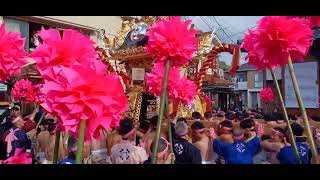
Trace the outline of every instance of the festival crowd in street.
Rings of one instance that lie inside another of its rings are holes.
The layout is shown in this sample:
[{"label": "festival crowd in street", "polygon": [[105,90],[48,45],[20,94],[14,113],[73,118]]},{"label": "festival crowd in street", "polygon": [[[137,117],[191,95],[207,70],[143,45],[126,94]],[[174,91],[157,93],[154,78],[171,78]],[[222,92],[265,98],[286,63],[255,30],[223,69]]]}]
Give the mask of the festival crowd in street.
[{"label": "festival crowd in street", "polygon": [[[172,148],[173,152],[170,151],[170,140],[168,136],[168,129],[164,122],[161,132],[157,153],[157,164],[164,164],[280,164],[297,164],[293,148],[290,143],[288,136],[286,123],[282,119],[282,114],[276,110],[271,114],[263,114],[256,111],[241,111],[237,110],[225,112],[219,110],[211,112],[206,112],[203,116],[198,112],[192,112],[192,121],[178,115],[172,122],[171,130],[173,142]],[[100,140],[93,139],[90,143],[84,143],[83,164],[151,164],[153,146],[158,116],[154,116],[150,121],[146,120],[136,124],[129,118],[125,118],[120,121],[120,126],[107,132],[101,129]],[[5,162],[8,158],[12,157],[17,149],[23,152],[30,152],[33,164],[53,164],[55,142],[57,130],[56,118],[40,109],[35,109],[31,115],[22,115],[18,104],[10,107],[2,118],[1,131],[1,161]],[[294,134],[301,162],[307,164],[311,163],[311,155],[304,133],[301,116],[291,116],[291,126]],[[77,148],[77,142],[72,134],[61,133],[57,164],[75,164],[75,160]],[[319,148],[320,142],[319,130],[315,129],[314,134],[315,140]],[[217,123],[216,127],[204,127],[206,122]],[[265,134],[265,129],[268,125],[273,127],[270,134]],[[256,120],[264,120],[264,125]],[[35,129],[41,118],[41,124]]]}]

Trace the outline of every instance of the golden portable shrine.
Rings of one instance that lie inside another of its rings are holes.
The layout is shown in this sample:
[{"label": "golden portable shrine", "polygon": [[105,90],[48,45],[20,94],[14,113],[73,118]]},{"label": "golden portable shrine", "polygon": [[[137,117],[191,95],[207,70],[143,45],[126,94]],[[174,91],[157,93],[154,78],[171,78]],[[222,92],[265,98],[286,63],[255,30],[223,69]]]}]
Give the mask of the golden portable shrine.
[{"label": "golden portable shrine", "polygon": [[[100,57],[106,64],[110,66],[110,71],[116,71],[122,78],[123,85],[129,99],[129,105],[128,116],[132,117],[134,121],[138,121],[148,119],[157,114],[159,109],[160,99],[148,93],[145,80],[145,73],[151,71],[153,64],[153,59],[146,52],[145,46],[148,40],[146,33],[151,25],[158,20],[169,17],[163,16],[145,16],[140,18],[134,17],[122,17],[122,25],[116,36],[112,40],[104,36],[104,48],[99,48],[99,52]],[[181,74],[196,82],[198,89],[198,94],[194,103],[188,106],[180,104],[174,104],[170,103],[170,107],[172,115],[177,115],[190,118],[193,111],[197,111],[202,114],[207,111],[212,111],[213,99],[214,95],[221,92],[213,90],[217,88],[228,88],[232,85],[231,81],[223,79],[219,72],[219,67],[217,57],[221,52],[225,52],[233,54],[232,66],[230,70],[231,73],[235,71],[239,65],[240,57],[240,45],[228,45],[221,42],[213,32],[201,32],[197,35],[198,41],[198,49],[196,54],[188,65],[183,67]],[[190,28],[194,28],[192,24]]]}]

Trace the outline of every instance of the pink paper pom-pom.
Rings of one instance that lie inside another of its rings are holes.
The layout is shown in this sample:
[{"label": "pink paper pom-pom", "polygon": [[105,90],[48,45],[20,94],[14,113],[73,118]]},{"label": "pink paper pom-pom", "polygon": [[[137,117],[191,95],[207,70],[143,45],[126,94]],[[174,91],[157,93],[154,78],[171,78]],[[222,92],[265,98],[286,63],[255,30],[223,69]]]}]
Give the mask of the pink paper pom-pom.
[{"label": "pink paper pom-pom", "polygon": [[67,29],[63,31],[63,36],[61,39],[59,30],[53,29],[45,30],[43,27],[39,34],[39,36],[43,41],[30,56],[31,58],[35,59],[37,63],[37,67],[40,73],[45,81],[52,80],[56,80],[60,81],[61,76],[58,76],[63,72],[63,68],[68,68],[72,66],[89,66],[91,62],[97,59],[97,54],[94,46],[94,42],[87,37],[83,35],[79,32],[71,29]]},{"label": "pink paper pom-pom", "polygon": [[184,105],[188,105],[194,101],[197,94],[197,87],[194,81],[192,81],[184,77],[178,79],[175,84],[174,83],[172,89],[170,89],[171,93],[170,92],[172,101],[180,102],[184,104]]},{"label": "pink paper pom-pom", "polygon": [[295,18],[297,17],[302,19],[306,21],[308,21],[308,24],[309,22],[311,28],[318,26],[320,26],[320,16],[286,16],[289,18]]},{"label": "pink paper pom-pom", "polygon": [[296,61],[303,62],[303,58],[307,53],[312,42],[312,38],[313,32],[309,27],[309,23],[298,18],[288,18],[284,16],[267,16],[258,21],[258,27],[254,30],[249,30],[249,34],[245,35],[244,41],[242,47],[249,52],[247,57],[245,58],[249,60],[249,64],[256,66],[258,69],[269,68],[273,68],[279,66],[283,66],[287,64],[289,56]]},{"label": "pink paper pom-pom", "polygon": [[31,154],[26,152],[22,153],[22,150],[24,149],[18,148],[15,151],[14,156],[10,157],[3,162],[3,164],[32,164],[32,161]]},{"label": "pink paper pom-pom", "polygon": [[17,81],[14,86],[11,92],[12,92],[13,98],[16,100],[28,103],[41,103],[45,101],[46,97],[44,93],[41,88],[41,85],[33,85],[31,81],[23,79],[22,79],[18,81]]},{"label": "pink paper pom-pom", "polygon": [[[46,90],[47,98],[46,103],[40,104],[49,112],[51,112],[56,115],[62,120],[62,124],[67,132],[71,132],[75,134],[75,137],[78,137],[81,120],[87,120],[85,131],[85,140],[88,141],[92,138],[99,139],[100,135],[99,130],[102,128],[106,130],[112,127],[117,127],[121,118],[121,113],[127,110],[128,104],[124,91],[118,76],[116,73],[111,73],[107,75],[104,75],[105,72],[104,63],[96,61],[91,68],[74,67],[72,68],[64,68],[64,72],[69,75],[65,77],[66,82],[60,82],[50,81],[44,84],[44,89]],[[107,83],[111,86],[106,87]]]},{"label": "pink paper pom-pom", "polygon": [[191,21],[181,22],[180,17],[171,17],[170,20],[163,20],[156,23],[152,25],[151,29],[147,32],[148,38],[148,43],[146,47],[147,53],[155,57],[155,62],[165,62],[169,57],[172,66],[181,66],[188,63],[191,59],[192,55],[194,54],[197,49],[197,39],[195,36],[197,33],[197,31],[193,29],[189,30],[188,27]]},{"label": "pink paper pom-pom", "polygon": [[261,90],[260,95],[261,100],[266,103],[274,102],[275,98],[273,92],[271,88],[263,88],[265,89]]},{"label": "pink paper pom-pom", "polygon": [[[184,104],[189,105],[195,98],[197,90],[197,88],[196,84],[192,81],[184,77],[180,78],[180,68],[176,67],[171,67],[169,72],[168,83],[168,96],[170,101],[181,102]],[[162,63],[158,63],[154,65],[154,66],[151,73],[147,73],[147,81],[148,91],[155,95],[156,96],[160,96],[161,94],[164,75],[165,70],[163,65]]]},{"label": "pink paper pom-pom", "polygon": [[103,129],[107,130],[112,127],[117,127],[121,118],[120,114],[127,110],[128,104],[124,91],[118,76],[116,73],[105,74],[107,68],[102,62],[97,60],[98,56],[93,43],[89,38],[74,30],[64,30],[62,39],[58,30],[46,30],[42,29],[39,35],[43,39],[43,43],[38,46],[31,56],[36,59],[39,70],[45,81],[43,88],[48,99],[41,106],[54,115],[60,118],[59,129],[74,133],[77,138],[80,127],[80,120],[86,120],[85,137],[85,141],[89,141],[92,138],[99,138],[100,134],[98,130]]},{"label": "pink paper pom-pom", "polygon": [[6,32],[5,29],[5,24],[3,23],[0,28],[0,81],[4,82],[8,80],[11,76],[21,73],[21,66],[22,66],[27,63],[26,58],[25,60],[26,54],[26,53],[24,49],[25,39],[20,37],[21,33],[17,32]]}]

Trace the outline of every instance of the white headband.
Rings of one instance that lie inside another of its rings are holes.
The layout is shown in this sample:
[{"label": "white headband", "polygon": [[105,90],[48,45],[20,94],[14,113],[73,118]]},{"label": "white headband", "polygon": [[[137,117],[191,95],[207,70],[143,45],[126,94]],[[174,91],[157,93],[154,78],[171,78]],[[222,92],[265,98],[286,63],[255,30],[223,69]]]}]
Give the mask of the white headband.
[{"label": "white headband", "polygon": [[16,117],[12,122],[13,124],[17,122],[20,118],[20,116]]}]

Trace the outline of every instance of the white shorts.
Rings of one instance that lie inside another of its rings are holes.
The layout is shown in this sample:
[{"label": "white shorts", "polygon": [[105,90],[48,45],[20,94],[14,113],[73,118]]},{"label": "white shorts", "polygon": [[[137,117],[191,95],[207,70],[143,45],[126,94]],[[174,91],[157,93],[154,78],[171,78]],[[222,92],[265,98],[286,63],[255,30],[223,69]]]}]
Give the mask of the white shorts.
[{"label": "white shorts", "polygon": [[45,159],[45,153],[43,152],[38,152],[36,155],[36,157],[39,163],[42,164],[42,163]]},{"label": "white shorts", "polygon": [[93,150],[91,153],[91,158],[92,164],[107,164],[107,149],[101,149],[99,150]]},{"label": "white shorts", "polygon": [[209,161],[202,161],[202,164],[215,164],[217,163],[213,160]]},{"label": "white shorts", "polygon": [[53,164],[53,161],[49,161],[45,159],[42,163],[43,164]]},{"label": "white shorts", "polygon": [[112,164],[111,157],[107,155],[106,160],[106,164]]}]

